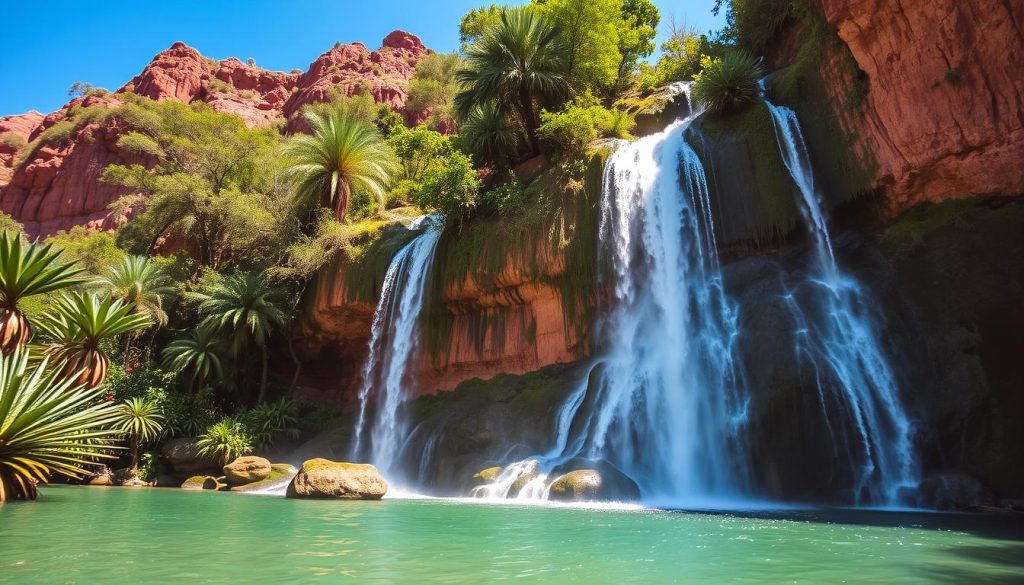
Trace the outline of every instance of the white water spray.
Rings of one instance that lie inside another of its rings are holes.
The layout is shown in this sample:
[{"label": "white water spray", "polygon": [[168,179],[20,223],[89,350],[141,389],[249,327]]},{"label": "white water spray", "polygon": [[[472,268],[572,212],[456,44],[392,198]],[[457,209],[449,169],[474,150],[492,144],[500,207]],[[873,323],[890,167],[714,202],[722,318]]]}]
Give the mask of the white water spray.
[{"label": "white water spray", "polygon": [[[410,228],[425,230],[403,247],[392,260],[386,273],[379,302],[374,315],[368,356],[362,371],[362,385],[359,392],[359,412],[355,431],[352,459],[363,460],[364,455],[388,477],[401,480],[401,471],[396,464],[405,436],[405,423],[401,418],[400,407],[410,396],[409,389],[410,381],[406,379],[407,368],[415,355],[418,338],[418,322],[424,300],[426,284],[441,230],[428,216],[414,221]],[[367,421],[371,402],[375,408],[373,420]],[[365,436],[369,432],[369,446]]]},{"label": "white water spray", "polygon": [[[809,319],[791,293],[786,299],[796,322],[797,353],[808,359],[813,368],[826,423],[834,442],[843,440],[834,429],[845,418],[856,432],[849,455],[856,466],[854,496],[860,503],[898,505],[901,488],[916,488],[917,474],[912,445],[912,426],[900,403],[895,375],[879,343],[871,313],[870,299],[856,279],[841,270],[836,262],[826,218],[814,180],[813,170],[796,114],[792,110],[767,102],[782,158],[802,197],[801,209],[815,244],[817,266],[807,284],[813,287],[823,306],[819,319]],[[840,413],[829,412],[833,403],[841,409]]]}]

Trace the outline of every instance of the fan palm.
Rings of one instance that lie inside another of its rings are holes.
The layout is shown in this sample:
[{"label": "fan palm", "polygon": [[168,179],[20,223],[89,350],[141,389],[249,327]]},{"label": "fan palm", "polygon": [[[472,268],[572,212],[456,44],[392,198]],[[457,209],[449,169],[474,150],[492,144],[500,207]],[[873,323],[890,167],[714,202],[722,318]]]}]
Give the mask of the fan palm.
[{"label": "fan palm", "polygon": [[383,203],[386,188],[399,167],[393,153],[377,129],[339,109],[324,115],[309,111],[304,117],[312,130],[312,135],[299,134],[292,137],[285,146],[284,154],[290,161],[285,174],[296,184],[296,196],[308,204],[316,204],[333,209],[338,220],[344,219],[352,191],[362,188]]},{"label": "fan palm", "polygon": [[48,368],[46,360],[29,367],[27,349],[17,349],[0,357],[0,501],[11,499],[35,499],[37,482],[45,482],[52,473],[60,473],[73,477],[81,477],[88,472],[82,467],[97,459],[113,457],[100,451],[107,450],[120,433],[110,426],[117,416],[115,404],[101,400],[99,391],[77,383]]},{"label": "fan palm", "polygon": [[466,50],[466,65],[456,72],[456,81],[465,88],[454,99],[460,118],[466,119],[475,107],[494,102],[514,104],[518,110],[533,152],[539,152],[536,132],[539,122],[535,104],[550,106],[568,96],[567,61],[568,52],[557,27],[528,8],[510,8],[502,12],[500,21],[490,28]]},{"label": "fan palm", "polygon": [[53,340],[46,345],[45,352],[61,370],[62,374],[90,387],[98,387],[105,380],[109,366],[109,358],[100,346],[103,341],[121,334],[147,328],[153,324],[148,315],[133,312],[133,306],[107,296],[100,297],[92,293],[76,292],[64,296],[57,300],[54,312],[43,315],[37,323]]},{"label": "fan palm", "polygon": [[268,361],[267,342],[274,330],[284,325],[287,320],[286,312],[281,308],[285,301],[281,293],[255,273],[239,273],[226,278],[205,295],[201,295],[200,312],[204,317],[202,324],[218,330],[228,339],[232,353],[238,357],[247,347],[256,346],[261,351],[262,369],[258,401],[262,401],[266,391]]},{"label": "fan palm", "polygon": [[466,116],[460,128],[460,134],[467,149],[481,160],[490,163],[501,163],[516,156],[522,143],[522,134],[520,129],[509,120],[504,108],[493,102],[486,102],[473,108]]},{"label": "fan palm", "polygon": [[133,474],[137,474],[138,466],[138,450],[139,444],[156,438],[163,429],[164,418],[159,404],[154,400],[141,397],[135,397],[128,399],[116,409],[117,418],[114,424],[116,428],[128,436],[130,442],[131,466]]},{"label": "fan palm", "polygon": [[25,297],[50,292],[82,282],[80,276],[82,269],[73,267],[73,263],[57,263],[61,251],[51,251],[51,245],[40,246],[33,244],[27,245],[16,235],[5,231],[0,238],[0,353],[9,354],[26,344],[31,337],[31,328],[25,316],[18,308],[18,302]]},{"label": "fan palm", "polygon": [[135,312],[147,314],[154,323],[161,326],[167,323],[168,317],[163,307],[165,299],[175,291],[170,279],[160,266],[154,263],[147,256],[128,256],[119,263],[109,268],[106,273],[93,281],[94,285],[108,290],[112,297],[133,305]]},{"label": "fan palm", "polygon": [[191,379],[193,386],[193,393],[199,395],[206,381],[212,377],[218,379],[223,377],[223,359],[224,347],[215,327],[208,325],[201,325],[183,337],[172,341],[164,350],[162,355],[164,366],[167,370],[176,372],[191,371]]}]

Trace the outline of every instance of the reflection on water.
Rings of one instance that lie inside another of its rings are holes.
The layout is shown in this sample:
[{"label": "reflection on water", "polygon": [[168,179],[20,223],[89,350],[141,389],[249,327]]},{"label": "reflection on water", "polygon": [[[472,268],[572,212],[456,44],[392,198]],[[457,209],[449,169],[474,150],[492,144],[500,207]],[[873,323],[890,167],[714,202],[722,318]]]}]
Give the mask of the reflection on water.
[{"label": "reflection on water", "polygon": [[1024,583],[1024,523],[1019,518],[845,510],[801,510],[712,513],[518,506],[443,500],[387,500],[380,502],[311,501],[182,491],[46,487],[41,502],[0,505],[0,580],[4,583],[254,583],[454,583],[491,582],[526,577],[530,583],[836,583]]}]

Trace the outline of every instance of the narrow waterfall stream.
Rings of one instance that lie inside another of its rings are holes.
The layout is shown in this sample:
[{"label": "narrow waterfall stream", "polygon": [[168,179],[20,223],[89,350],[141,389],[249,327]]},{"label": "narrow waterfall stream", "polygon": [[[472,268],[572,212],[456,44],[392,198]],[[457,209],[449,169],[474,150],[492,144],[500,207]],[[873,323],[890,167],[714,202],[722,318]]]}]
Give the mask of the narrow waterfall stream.
[{"label": "narrow waterfall stream", "polygon": [[441,231],[431,218],[426,216],[416,220],[409,228],[424,230],[401,249],[392,260],[386,273],[379,302],[373,318],[368,356],[362,370],[362,385],[359,392],[359,411],[354,435],[353,460],[368,461],[377,466],[390,479],[400,483],[403,479],[402,470],[395,464],[405,438],[405,423],[401,418],[400,407],[411,395],[406,374],[417,347],[419,318],[424,300],[426,284]]},{"label": "narrow waterfall stream", "polygon": [[611,306],[599,325],[601,336],[596,384],[584,384],[570,396],[557,417],[553,449],[544,455],[507,466],[491,484],[478,487],[474,495],[489,497],[546,498],[550,485],[547,476],[571,459],[580,458],[612,465],[636,482],[645,500],[694,505],[725,499],[740,493],[743,483],[737,435],[745,417],[746,394],[734,358],[737,313],[722,290],[708,188],[699,158],[683,137],[697,112],[658,133],[618,147],[605,165],[600,222],[600,253],[610,258],[611,273],[606,280],[612,294]]},{"label": "narrow waterfall stream", "polygon": [[836,260],[826,218],[817,189],[807,149],[795,111],[767,102],[783,161],[802,198],[801,210],[815,245],[815,260],[810,277],[801,286],[811,287],[822,307],[810,318],[804,306],[791,294],[786,298],[797,326],[798,353],[809,360],[814,370],[824,416],[833,442],[845,449],[836,454],[848,459],[855,468],[854,497],[859,504],[899,505],[901,489],[917,487],[917,474],[912,442],[912,425],[900,403],[898,386],[893,369],[879,342],[879,334],[872,318],[872,299],[855,278],[841,269]]}]

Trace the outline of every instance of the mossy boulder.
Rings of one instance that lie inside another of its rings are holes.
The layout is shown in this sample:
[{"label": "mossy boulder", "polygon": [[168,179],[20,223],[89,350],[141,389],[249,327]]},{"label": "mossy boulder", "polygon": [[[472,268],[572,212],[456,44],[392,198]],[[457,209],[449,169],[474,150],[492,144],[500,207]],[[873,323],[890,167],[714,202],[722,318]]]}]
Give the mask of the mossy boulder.
[{"label": "mossy boulder", "polygon": [[492,466],[475,473],[471,478],[477,483],[491,483],[503,470],[503,468],[499,466]]},{"label": "mossy boulder", "polygon": [[187,478],[181,485],[181,489],[190,490],[218,490],[222,485],[214,476],[198,475]]},{"label": "mossy boulder", "polygon": [[244,456],[236,459],[227,465],[223,466],[223,471],[228,483],[232,485],[243,485],[263,480],[269,477],[272,470],[270,461],[264,458],[255,456]]},{"label": "mossy boulder", "polygon": [[549,490],[549,500],[565,502],[588,501],[634,501],[640,498],[639,488],[633,480],[612,465],[604,461],[592,461],[594,468],[577,469],[560,476],[551,483]]},{"label": "mossy boulder", "polygon": [[298,469],[289,464],[271,464],[271,470],[269,475],[265,479],[242,485],[237,485],[231,488],[231,491],[244,493],[246,492],[269,491],[287,486],[298,472]]},{"label": "mossy boulder", "polygon": [[113,478],[109,475],[102,475],[100,476],[93,477],[88,480],[88,485],[99,486],[107,486],[114,485]]},{"label": "mossy boulder", "polygon": [[331,461],[319,458],[306,461],[288,486],[286,494],[288,498],[325,498],[374,500],[381,499],[387,491],[388,485],[374,465]]}]

